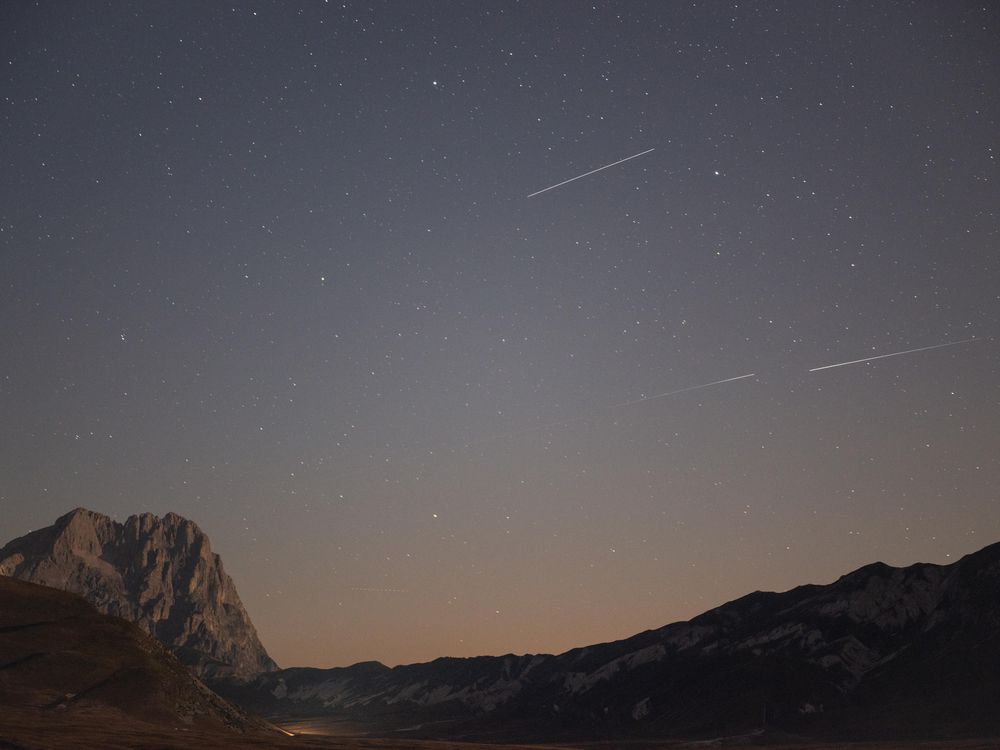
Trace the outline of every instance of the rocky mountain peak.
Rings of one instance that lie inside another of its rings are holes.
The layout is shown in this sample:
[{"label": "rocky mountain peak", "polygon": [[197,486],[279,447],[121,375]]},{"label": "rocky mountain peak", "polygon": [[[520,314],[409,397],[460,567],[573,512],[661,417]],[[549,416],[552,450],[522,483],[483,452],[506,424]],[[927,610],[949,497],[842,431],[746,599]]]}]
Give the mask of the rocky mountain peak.
[{"label": "rocky mountain peak", "polygon": [[13,540],[0,550],[0,574],[80,594],[101,611],[130,620],[172,649],[180,659],[202,677],[230,676],[243,680],[277,668],[265,651],[219,556],[212,552],[208,537],[191,521],[171,512],[161,518],[151,513],[131,516],[122,524],[102,514],[80,507],[58,518],[53,525]]}]

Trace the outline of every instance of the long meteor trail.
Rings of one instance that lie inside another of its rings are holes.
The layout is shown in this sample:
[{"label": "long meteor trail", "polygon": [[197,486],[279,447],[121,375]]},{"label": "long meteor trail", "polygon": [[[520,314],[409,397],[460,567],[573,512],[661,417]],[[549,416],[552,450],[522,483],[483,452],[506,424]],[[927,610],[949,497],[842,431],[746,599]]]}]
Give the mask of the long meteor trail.
[{"label": "long meteor trail", "polygon": [[654,147],[649,149],[598,168],[592,170],[529,194],[526,198],[530,198],[562,186],[574,181],[636,158],[649,153],[655,150]]},{"label": "long meteor trail", "polygon": [[891,353],[845,362],[832,364],[810,369],[809,372],[813,372],[845,366],[886,358],[926,351],[968,343],[978,340],[974,338],[968,339],[929,346]]}]

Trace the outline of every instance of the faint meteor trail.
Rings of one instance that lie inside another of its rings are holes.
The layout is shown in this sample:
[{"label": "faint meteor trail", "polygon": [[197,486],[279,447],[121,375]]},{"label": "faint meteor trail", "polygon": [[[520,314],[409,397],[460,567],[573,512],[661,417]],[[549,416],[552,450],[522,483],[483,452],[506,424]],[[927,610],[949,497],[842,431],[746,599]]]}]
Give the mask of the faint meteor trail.
[{"label": "faint meteor trail", "polygon": [[968,339],[912,349],[908,350],[879,355],[861,359],[839,363],[832,364],[810,369],[809,372],[813,372],[872,361],[885,358],[898,356],[925,351],[958,345],[972,342],[978,340],[975,338]]},{"label": "faint meteor trail", "polygon": [[584,173],[527,195],[527,199],[562,186],[574,181],[625,162],[638,157],[649,153],[655,150],[655,148],[651,148],[647,150],[619,160]]},{"label": "faint meteor trail", "polygon": [[674,395],[691,391],[698,390],[726,383],[753,377],[756,373],[750,373],[739,376],[715,381],[703,384],[688,387],[672,391],[632,400],[612,405],[610,408],[616,408],[667,397]]},{"label": "faint meteor trail", "polygon": [[[542,431],[564,426],[577,422],[593,419],[600,411],[593,414],[571,418],[523,428],[503,433],[486,436],[477,440],[465,443],[462,447],[467,448],[484,443],[516,436],[533,432]],[[615,409],[635,404],[667,397],[753,377],[756,373],[749,373],[743,375],[692,386],[623,402],[606,405],[599,408],[603,410]]]}]

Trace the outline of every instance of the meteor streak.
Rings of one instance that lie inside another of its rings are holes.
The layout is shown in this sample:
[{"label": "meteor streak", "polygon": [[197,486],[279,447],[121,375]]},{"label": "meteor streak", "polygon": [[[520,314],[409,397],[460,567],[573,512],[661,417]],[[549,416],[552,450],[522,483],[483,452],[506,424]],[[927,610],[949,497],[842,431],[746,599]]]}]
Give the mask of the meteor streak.
[{"label": "meteor streak", "polygon": [[652,148],[641,152],[579,175],[527,195],[527,198],[533,197],[540,194],[567,184],[574,181],[638,157],[654,151],[656,148]]},{"label": "meteor streak", "polygon": [[710,387],[726,383],[753,377],[756,373],[750,373],[739,376],[715,381],[709,383],[692,386],[672,391],[632,400],[612,405],[610,408],[616,408],[667,397],[678,394]]},{"label": "meteor streak", "polygon": [[[464,444],[464,449],[475,445],[538,431],[542,431],[564,426],[578,422],[593,419],[599,411],[593,414],[556,421],[499,434],[490,435]],[[609,404],[599,408],[602,410],[609,410],[689,392],[743,379],[753,377],[756,373],[750,373],[739,376],[687,387],[667,392],[618,403]]]},{"label": "meteor streak", "polygon": [[809,372],[813,372],[871,361],[891,357],[931,350],[972,342],[977,340],[974,338],[968,339],[912,349],[865,358],[841,363],[832,364],[810,369]]},{"label": "meteor streak", "polygon": [[[419,455],[395,460],[390,464],[389,459],[340,474],[335,478],[339,480],[367,473],[390,465],[395,466],[408,463],[420,462],[438,454],[453,454],[480,445],[531,433],[549,430],[584,421],[591,420],[608,411],[636,404],[668,397],[754,377],[756,373],[748,373],[742,375],[691,386],[627,401],[594,407],[594,411],[589,414],[522,428],[496,434],[486,435],[477,439],[451,445],[443,444],[433,450],[422,449]],[[373,591],[406,593],[401,589],[354,586],[348,588],[353,591]]]}]

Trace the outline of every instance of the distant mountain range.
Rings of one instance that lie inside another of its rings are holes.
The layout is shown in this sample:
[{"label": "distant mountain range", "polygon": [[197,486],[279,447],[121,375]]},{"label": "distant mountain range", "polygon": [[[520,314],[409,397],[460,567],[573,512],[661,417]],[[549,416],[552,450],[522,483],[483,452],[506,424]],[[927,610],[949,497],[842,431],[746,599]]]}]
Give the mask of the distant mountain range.
[{"label": "distant mountain range", "polygon": [[1000,736],[1000,543],[946,566],[918,564],[902,569],[875,562],[826,585],[805,585],[783,593],[753,593],[693,618],[615,642],[549,655],[449,658],[392,668],[373,662],[335,669],[276,669],[261,645],[228,577],[197,526],[177,516],[134,516],[123,525],[80,508],[49,527],[15,540],[0,550],[0,573],[77,591],[102,609],[135,621],[170,647],[218,692],[247,709],[270,717],[325,716],[407,736],[499,741],[637,737],[794,736],[836,738]]},{"label": "distant mountain range", "polygon": [[148,513],[129,517],[124,524],[83,508],[78,508],[56,520],[54,524],[11,541],[0,550],[0,574],[80,594],[100,611],[131,621],[167,646],[200,677],[247,679],[278,668],[265,651],[219,556],[212,553],[208,537],[192,522],[172,513],[160,518]]},{"label": "distant mountain range", "polygon": [[414,726],[413,735],[505,741],[614,737],[743,736],[765,733],[815,737],[878,738],[985,736],[1000,734],[1000,547],[997,543],[948,566],[920,564],[901,569],[875,562],[826,585],[805,585],[784,593],[753,593],[693,618],[615,642],[575,649],[559,655],[441,658],[429,663],[388,668],[375,662],[337,669],[284,669],[242,685],[215,687],[251,710],[274,715],[327,715],[394,727]]}]

